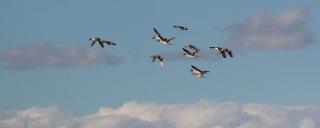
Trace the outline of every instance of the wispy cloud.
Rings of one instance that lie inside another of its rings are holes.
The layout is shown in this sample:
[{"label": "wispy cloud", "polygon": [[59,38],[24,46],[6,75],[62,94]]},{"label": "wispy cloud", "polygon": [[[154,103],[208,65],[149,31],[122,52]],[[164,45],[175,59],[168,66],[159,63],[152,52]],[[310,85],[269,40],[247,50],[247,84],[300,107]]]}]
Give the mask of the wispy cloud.
[{"label": "wispy cloud", "polygon": [[231,36],[229,38],[226,42],[226,44],[233,47],[244,48],[270,49],[295,49],[302,48],[315,42],[315,38],[312,29],[308,28],[307,23],[310,19],[310,16],[307,10],[303,8],[298,8],[296,9],[290,10],[281,14],[274,16],[260,11],[252,14],[244,23],[234,24],[226,28],[226,31],[231,32]]},{"label": "wispy cloud", "polygon": [[121,58],[112,55],[106,54],[103,50],[91,49],[85,46],[77,44],[72,45],[66,48],[62,49],[57,48],[55,45],[49,44],[33,44],[28,46],[11,48],[3,52],[0,52],[0,62],[4,62],[6,68],[17,70],[21,70],[37,68],[45,68],[68,67],[79,67],[90,66],[96,64],[101,64],[114,65],[119,64],[122,62]]},{"label": "wispy cloud", "polygon": [[316,128],[320,126],[320,106],[277,106],[261,104],[242,104],[226,102],[218,103],[204,100],[199,102],[187,104],[163,104],[153,103],[127,102],[120,107],[116,108],[102,107],[98,112],[81,116],[71,116],[62,111],[57,107],[33,107],[25,110],[6,112],[7,111],[0,112],[0,128],[15,128],[19,127],[28,128],[41,128],[45,127],[64,128],[131,128]]}]

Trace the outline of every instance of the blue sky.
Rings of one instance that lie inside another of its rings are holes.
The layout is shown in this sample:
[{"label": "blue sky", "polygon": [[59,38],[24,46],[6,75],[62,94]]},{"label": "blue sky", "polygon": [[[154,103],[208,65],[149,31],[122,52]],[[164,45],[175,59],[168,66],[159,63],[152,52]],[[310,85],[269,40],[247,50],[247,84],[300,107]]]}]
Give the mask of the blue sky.
[{"label": "blue sky", "polygon": [[[235,1],[214,1],[210,0],[196,1],[176,1],[164,0],[160,1],[148,0],[129,1],[121,0],[95,0],[87,1],[65,0],[31,0],[27,1],[17,0],[1,0],[0,5],[0,14],[1,18],[0,25],[0,53],[5,53],[8,49],[35,46],[41,44],[50,44],[49,48],[64,49],[75,45],[86,46],[93,51],[102,51],[108,55],[120,58],[120,62],[116,64],[107,64],[101,63],[84,66],[74,66],[40,67],[28,68],[24,70],[6,68],[7,60],[0,60],[0,109],[23,109],[35,106],[44,106],[55,105],[68,112],[78,114],[93,112],[102,106],[118,106],[127,101],[148,101],[160,103],[185,103],[194,102],[204,99],[224,102],[229,101],[240,103],[260,103],[282,105],[320,105],[318,89],[320,90],[319,82],[320,64],[318,53],[320,46],[317,39],[319,35],[320,19],[318,15],[320,2],[312,0],[286,0],[280,1],[276,0],[262,1],[247,0]],[[227,46],[226,42],[231,38],[231,32],[225,29],[235,24],[243,24],[258,11],[275,17],[284,13],[302,9],[307,12],[299,15],[298,20],[299,25],[293,25],[297,31],[306,29],[312,31],[314,37],[312,43],[308,42],[299,43],[293,48],[278,48],[277,46],[265,48],[244,48],[234,47],[235,57],[231,59],[215,59],[213,53],[208,60],[168,60],[164,68],[150,62],[149,56],[155,54],[181,52],[181,48],[190,42],[195,42],[204,52],[211,45]],[[163,35],[176,36],[173,47],[164,46],[152,40],[153,32],[152,27],[158,28]],[[97,36],[116,42],[117,46],[102,49],[98,46],[91,48],[88,39],[93,36]],[[192,77],[189,70],[192,64],[211,71],[206,78],[200,79]],[[179,24],[187,25],[191,31],[178,32],[170,26]],[[311,18],[303,18],[306,14]],[[300,26],[300,16],[302,21]]]}]

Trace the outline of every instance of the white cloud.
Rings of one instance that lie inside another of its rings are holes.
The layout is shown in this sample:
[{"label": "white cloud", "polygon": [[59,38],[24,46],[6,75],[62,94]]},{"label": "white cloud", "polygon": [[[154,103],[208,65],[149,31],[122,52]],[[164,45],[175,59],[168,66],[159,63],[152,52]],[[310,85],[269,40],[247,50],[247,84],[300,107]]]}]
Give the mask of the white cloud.
[{"label": "white cloud", "polygon": [[121,59],[117,57],[111,55],[107,55],[103,50],[89,49],[91,47],[82,46],[84,45],[75,44],[63,49],[60,49],[55,46],[51,44],[33,44],[25,47],[21,47],[11,48],[3,52],[0,52],[0,61],[4,62],[6,67],[10,69],[20,70],[38,68],[66,67],[81,67],[88,66],[96,64],[107,64],[112,65],[121,63]]},{"label": "white cloud", "polygon": [[56,107],[51,106],[51,107],[44,108],[38,107],[33,107],[29,109],[20,111],[17,111],[11,114],[10,116],[6,115],[8,117],[0,119],[0,127],[3,128],[42,128],[50,126],[51,127],[58,127],[65,123],[65,119],[69,119],[69,116],[60,110]]},{"label": "white cloud", "polygon": [[227,38],[226,44],[233,47],[247,48],[270,49],[293,49],[302,48],[313,43],[315,39],[313,31],[309,28],[306,25],[310,18],[308,11],[303,8],[297,8],[299,9],[290,10],[279,15],[275,16],[270,15],[261,11],[253,13],[244,23],[236,24],[229,26],[226,30],[232,33],[228,40]]},{"label": "white cloud", "polygon": [[299,128],[315,128],[314,120],[310,118],[306,118],[304,119],[303,119],[300,121]]},{"label": "white cloud", "polygon": [[224,102],[220,103],[203,100],[199,102],[187,104],[174,104],[142,103],[133,101],[124,103],[123,105],[117,108],[103,107],[97,112],[95,113],[79,116],[71,116],[62,111],[57,107],[52,106],[43,108],[44,107],[33,107],[25,110],[17,111],[4,111],[0,112],[0,128],[41,128],[45,127],[56,128],[110,128],[258,128],[315,128],[320,126],[320,106],[277,106],[261,104],[243,104]]}]

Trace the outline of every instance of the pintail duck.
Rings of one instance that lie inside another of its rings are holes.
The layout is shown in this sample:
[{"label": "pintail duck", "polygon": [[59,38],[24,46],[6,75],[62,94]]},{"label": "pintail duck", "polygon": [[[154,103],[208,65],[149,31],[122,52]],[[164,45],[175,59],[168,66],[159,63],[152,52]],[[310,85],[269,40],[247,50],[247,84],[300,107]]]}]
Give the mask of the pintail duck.
[{"label": "pintail duck", "polygon": [[175,25],[174,27],[173,25],[173,28],[181,30],[188,30],[188,28],[184,26],[179,25]]},{"label": "pintail duck", "polygon": [[149,57],[151,58],[153,63],[154,63],[157,58],[160,62],[161,68],[164,64],[164,58],[162,56],[158,55],[154,55]]},{"label": "pintail duck", "polygon": [[102,48],[104,48],[104,44],[111,45],[116,45],[116,44],[110,41],[104,40],[98,37],[94,37],[96,38],[90,38],[89,41],[91,41],[91,47],[96,43],[98,42]]},{"label": "pintail duck", "polygon": [[196,77],[201,78],[205,77],[205,74],[209,72],[210,71],[204,70],[202,70],[192,65],[191,64],[192,69],[189,71],[192,71],[192,75]]},{"label": "pintail duck", "polygon": [[152,38],[159,42],[166,45],[171,45],[173,44],[169,42],[172,41],[174,38],[175,40],[175,37],[169,38],[163,37],[156,28],[153,28],[153,29],[156,34],[157,35]]},{"label": "pintail duck", "polygon": [[221,54],[223,58],[226,58],[227,57],[227,53],[230,57],[233,57],[232,51],[226,48],[216,47],[210,47],[210,49],[213,49],[219,52],[219,54]]}]

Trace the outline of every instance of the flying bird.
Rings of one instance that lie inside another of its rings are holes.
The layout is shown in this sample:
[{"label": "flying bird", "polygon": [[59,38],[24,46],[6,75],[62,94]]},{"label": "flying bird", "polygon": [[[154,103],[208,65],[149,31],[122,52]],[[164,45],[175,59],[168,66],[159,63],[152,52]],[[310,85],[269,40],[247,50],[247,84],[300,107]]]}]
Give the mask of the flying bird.
[{"label": "flying bird", "polygon": [[186,48],[182,48],[183,52],[184,51],[183,55],[187,56],[185,57],[193,58],[197,58],[198,57],[197,53],[198,55],[198,51],[191,52],[187,49]]},{"label": "flying bird", "polygon": [[104,44],[111,45],[117,45],[115,43],[110,41],[104,40],[99,37],[93,37],[95,38],[90,38],[89,41],[91,41],[91,48],[95,43],[99,43],[99,45],[103,48],[104,48]]},{"label": "flying bird", "polygon": [[154,55],[149,57],[151,58],[153,63],[158,59],[160,62],[161,67],[163,67],[164,63],[164,58],[162,56],[158,55]]},{"label": "flying bird", "polygon": [[179,25],[175,25],[174,27],[173,25],[173,28],[181,30],[188,30],[188,28],[184,26]]},{"label": "flying bird", "polygon": [[196,77],[201,78],[205,77],[205,74],[209,72],[208,70],[202,70],[192,65],[191,64],[192,69],[189,71],[192,71],[192,75]]},{"label": "flying bird", "polygon": [[218,53],[222,55],[223,58],[226,58],[228,54],[230,57],[233,57],[232,51],[226,48],[216,47],[208,47],[211,49],[218,51]]},{"label": "flying bird", "polygon": [[176,38],[174,37],[171,38],[163,37],[156,28],[153,28],[153,29],[156,34],[157,35],[152,38],[156,40],[156,41],[166,45],[171,45],[173,44],[169,42],[171,41]]}]

